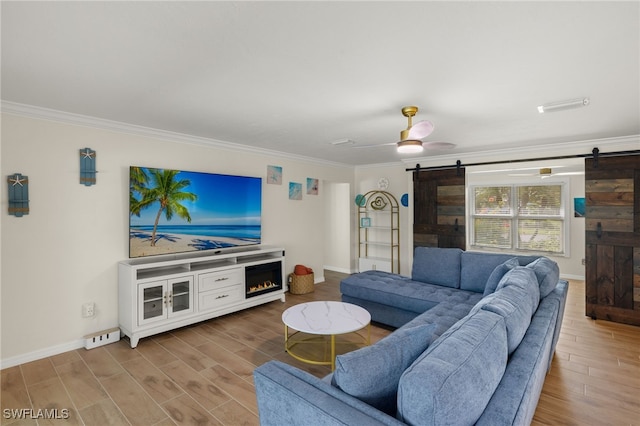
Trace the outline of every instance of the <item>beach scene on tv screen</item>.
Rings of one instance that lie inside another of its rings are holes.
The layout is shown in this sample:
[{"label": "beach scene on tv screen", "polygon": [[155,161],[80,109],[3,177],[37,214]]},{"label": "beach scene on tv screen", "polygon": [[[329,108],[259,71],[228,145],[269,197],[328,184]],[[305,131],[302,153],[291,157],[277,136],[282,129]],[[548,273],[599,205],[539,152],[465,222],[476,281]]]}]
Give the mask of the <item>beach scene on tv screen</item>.
[{"label": "beach scene on tv screen", "polygon": [[130,167],[130,224],[129,228],[130,244],[129,257],[138,257],[206,250],[218,250],[233,247],[261,244],[261,178],[141,167]]}]

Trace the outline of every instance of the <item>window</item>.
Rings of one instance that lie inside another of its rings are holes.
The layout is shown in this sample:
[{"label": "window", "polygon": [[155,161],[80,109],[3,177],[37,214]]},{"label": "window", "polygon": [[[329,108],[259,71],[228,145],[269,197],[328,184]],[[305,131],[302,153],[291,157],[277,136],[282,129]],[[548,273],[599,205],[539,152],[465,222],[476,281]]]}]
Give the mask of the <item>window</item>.
[{"label": "window", "polygon": [[564,253],[565,227],[565,184],[534,185],[476,186],[471,188],[471,246],[502,250],[516,250],[558,254]]}]

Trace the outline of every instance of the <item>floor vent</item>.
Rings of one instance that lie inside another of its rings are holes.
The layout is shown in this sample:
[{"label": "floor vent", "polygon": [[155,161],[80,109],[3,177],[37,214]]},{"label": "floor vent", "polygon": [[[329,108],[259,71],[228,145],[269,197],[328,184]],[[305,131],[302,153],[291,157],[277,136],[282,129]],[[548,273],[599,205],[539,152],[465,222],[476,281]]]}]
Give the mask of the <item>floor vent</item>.
[{"label": "floor vent", "polygon": [[113,328],[107,330],[101,331],[90,335],[84,336],[84,346],[87,350],[91,349],[111,343],[116,342],[120,340],[120,328]]}]

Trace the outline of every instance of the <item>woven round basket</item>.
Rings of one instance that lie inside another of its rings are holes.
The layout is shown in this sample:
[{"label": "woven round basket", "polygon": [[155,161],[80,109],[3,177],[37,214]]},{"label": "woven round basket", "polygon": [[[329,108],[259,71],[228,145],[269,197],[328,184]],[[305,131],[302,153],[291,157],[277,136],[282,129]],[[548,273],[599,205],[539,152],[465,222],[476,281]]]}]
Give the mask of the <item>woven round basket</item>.
[{"label": "woven round basket", "polygon": [[289,290],[291,294],[303,294],[310,293],[314,291],[314,275],[313,273],[302,275],[297,275],[292,272],[289,276]]}]

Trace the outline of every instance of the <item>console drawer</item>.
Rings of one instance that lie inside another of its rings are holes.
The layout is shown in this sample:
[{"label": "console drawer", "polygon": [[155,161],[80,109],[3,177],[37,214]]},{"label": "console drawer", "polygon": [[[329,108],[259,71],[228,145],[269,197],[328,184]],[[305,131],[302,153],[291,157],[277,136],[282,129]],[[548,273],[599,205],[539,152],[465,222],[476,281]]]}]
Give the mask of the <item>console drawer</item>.
[{"label": "console drawer", "polygon": [[244,300],[244,286],[241,284],[227,287],[206,292],[200,292],[199,295],[198,307],[199,311],[202,311],[215,309]]},{"label": "console drawer", "polygon": [[235,285],[244,285],[244,268],[234,268],[225,270],[202,274],[198,275],[198,291],[201,292],[214,290]]}]

